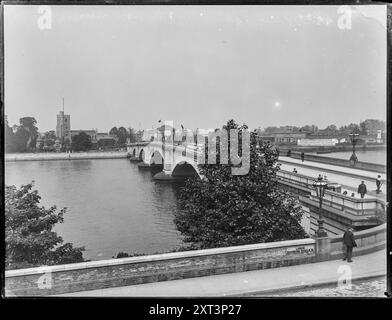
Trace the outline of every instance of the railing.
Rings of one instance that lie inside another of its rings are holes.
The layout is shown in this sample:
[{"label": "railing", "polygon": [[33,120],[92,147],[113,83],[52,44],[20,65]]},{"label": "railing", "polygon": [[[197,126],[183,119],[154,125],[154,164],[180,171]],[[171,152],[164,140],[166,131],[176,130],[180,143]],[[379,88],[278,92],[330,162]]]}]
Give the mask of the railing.
[{"label": "railing", "polygon": [[[326,190],[323,199],[323,204],[342,211],[344,213],[349,213],[355,215],[374,215],[380,212],[385,211],[385,204],[383,201],[376,198],[364,198],[362,199],[346,196],[342,194]],[[318,202],[319,201],[315,191],[313,189],[311,192],[310,199]]]},{"label": "railing", "polygon": [[5,275],[5,287],[9,294],[19,296],[26,296],[49,295],[80,291],[132,285],[162,281],[247,271],[273,268],[314,262],[316,254],[316,241],[312,239],[293,240],[209,249],[198,250],[125,258],[52,266],[13,270],[6,270]]},{"label": "railing", "polygon": [[[337,209],[345,213],[349,213],[355,215],[374,215],[380,212],[385,212],[385,202],[376,198],[365,198],[361,199],[352,197],[336,192],[330,190],[326,190],[323,199],[323,204],[330,207]],[[291,184],[303,187],[309,189],[310,193],[309,199],[318,202],[319,200],[313,187],[313,183],[317,180],[316,179],[303,175],[283,170],[279,170],[277,173],[279,180],[287,182]]]},{"label": "railing", "polygon": [[310,189],[315,181],[316,181],[316,179],[300,174],[291,172],[284,170],[279,170],[277,173],[278,178],[281,180],[295,184],[305,187]]},{"label": "railing", "polygon": [[[385,248],[386,244],[386,225],[385,223],[376,227],[361,231],[354,232],[354,238],[357,244],[357,246],[353,252],[354,255],[358,255],[370,253]],[[338,235],[330,236],[330,249],[331,259],[335,259],[340,258],[343,254],[343,235]]]}]

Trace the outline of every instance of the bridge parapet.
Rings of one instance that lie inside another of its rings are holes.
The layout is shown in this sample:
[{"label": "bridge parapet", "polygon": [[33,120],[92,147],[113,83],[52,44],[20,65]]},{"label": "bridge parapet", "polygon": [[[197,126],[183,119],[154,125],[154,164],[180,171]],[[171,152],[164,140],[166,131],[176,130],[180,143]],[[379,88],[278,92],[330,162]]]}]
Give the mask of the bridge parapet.
[{"label": "bridge parapet", "polygon": [[[6,295],[25,296],[43,296],[81,291],[124,286],[161,281],[189,278],[212,275],[257,270],[308,263],[326,260],[342,259],[343,249],[342,235],[324,238],[291,240],[229,247],[189,251],[116,259],[52,266],[13,270],[6,270],[5,275],[5,285]],[[363,255],[386,249],[386,223],[377,227],[353,233],[358,246],[353,252],[354,256]]]}]

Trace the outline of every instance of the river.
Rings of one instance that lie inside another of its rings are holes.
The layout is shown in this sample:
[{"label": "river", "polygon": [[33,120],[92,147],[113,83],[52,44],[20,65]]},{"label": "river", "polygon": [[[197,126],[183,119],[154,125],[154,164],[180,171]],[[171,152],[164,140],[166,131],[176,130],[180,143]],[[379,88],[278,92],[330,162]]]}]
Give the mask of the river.
[{"label": "river", "polygon": [[[355,152],[360,162],[368,162],[377,164],[381,164],[385,165],[386,163],[386,150],[384,149],[385,150],[370,151],[366,151],[360,150]],[[329,157],[340,159],[345,159],[349,160],[351,155],[352,155],[352,151],[346,151],[342,152],[336,152],[321,154],[319,154],[320,156]]]},{"label": "river", "polygon": [[64,223],[56,226],[55,231],[62,236],[65,242],[71,242],[76,246],[85,246],[84,258],[93,260],[110,259],[120,251],[130,253],[154,253],[172,250],[182,244],[181,235],[176,229],[173,220],[177,205],[177,198],[180,185],[174,184],[155,183],[151,178],[151,171],[140,171],[135,163],[131,163],[126,159],[95,159],[93,160],[70,160],[5,162],[5,185],[13,184],[19,186],[35,180],[34,186],[42,197],[41,203],[47,208],[55,204],[59,208],[68,207],[67,212],[64,216]]}]

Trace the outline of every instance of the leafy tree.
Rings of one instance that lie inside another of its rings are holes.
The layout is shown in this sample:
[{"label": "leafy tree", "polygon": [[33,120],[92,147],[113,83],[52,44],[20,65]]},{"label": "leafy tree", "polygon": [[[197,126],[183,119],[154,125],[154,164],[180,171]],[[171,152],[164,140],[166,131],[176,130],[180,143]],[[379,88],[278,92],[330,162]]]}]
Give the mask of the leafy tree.
[{"label": "leafy tree", "polygon": [[15,152],[15,145],[14,147],[15,142],[14,139],[15,139],[13,130],[9,125],[7,119],[5,122],[5,152]]},{"label": "leafy tree", "polygon": [[43,136],[44,142],[44,146],[51,147],[54,145],[57,138],[56,137],[55,131],[51,130],[44,133],[44,138]]},{"label": "leafy tree", "polygon": [[109,132],[110,135],[113,135],[117,136],[118,132],[118,131],[117,127],[113,127]]},{"label": "leafy tree", "polygon": [[302,127],[301,126],[300,131],[303,131],[313,133],[317,133],[318,131],[318,127],[315,125],[306,125]]},{"label": "leafy tree", "polygon": [[86,151],[90,149],[92,145],[91,138],[89,135],[84,132],[80,132],[79,134],[72,137],[71,149],[74,151]]},{"label": "leafy tree", "polygon": [[[298,201],[290,192],[281,189],[278,185],[276,174],[279,169],[277,162],[278,155],[276,149],[270,144],[257,140],[256,135],[251,132],[250,151],[250,169],[247,175],[231,175],[231,163],[224,165],[200,165],[200,171],[205,179],[188,179],[181,191],[180,198],[180,204],[181,210],[175,215],[175,222],[179,231],[185,236],[184,241],[190,243],[193,248],[206,248],[217,247],[304,238],[306,234],[300,224],[303,213]],[[247,128],[245,124],[240,127],[231,119],[224,128],[238,128],[242,131]]]},{"label": "leafy tree", "polygon": [[36,126],[37,121],[32,117],[24,117],[19,119],[19,125],[14,125],[12,130],[7,123],[5,128],[6,140],[6,152],[24,152],[29,151],[36,148],[36,143],[38,135],[38,129]]},{"label": "leafy tree", "polygon": [[117,142],[119,146],[122,146],[126,144],[126,141],[129,135],[127,129],[123,127],[119,127],[118,130],[117,136],[118,138],[118,142]]},{"label": "leafy tree", "polygon": [[366,121],[360,123],[360,132],[362,135],[366,135],[367,133],[367,127],[365,122]]},{"label": "leafy tree", "polygon": [[28,151],[28,147],[30,138],[30,134],[29,133],[25,128],[21,126],[17,126],[16,131],[14,134],[13,143],[15,152],[24,152]]},{"label": "leafy tree", "polygon": [[26,147],[28,150],[33,149],[35,149],[36,145],[36,141],[38,136],[38,129],[36,126],[37,122],[35,118],[33,117],[22,117],[24,118],[20,118],[19,123],[20,121],[20,126],[29,133],[27,142]]},{"label": "leafy tree", "polygon": [[129,128],[129,133],[128,137],[129,137],[131,143],[134,142],[138,141],[137,140],[137,135],[134,129],[133,128]]},{"label": "leafy tree", "polygon": [[63,239],[52,230],[55,224],[64,222],[63,216],[66,211],[66,207],[56,213],[56,205],[47,209],[39,205],[41,198],[38,194],[37,190],[32,191],[33,183],[22,185],[19,190],[14,186],[6,186],[5,191],[5,225],[6,259],[6,269],[12,269],[23,268],[44,265],[49,265],[79,262],[83,261],[82,247],[74,249],[71,243],[63,243]]},{"label": "leafy tree", "polygon": [[337,125],[332,124],[330,125],[328,125],[325,129],[325,130],[330,132],[332,133],[336,133],[338,130],[336,126]]}]

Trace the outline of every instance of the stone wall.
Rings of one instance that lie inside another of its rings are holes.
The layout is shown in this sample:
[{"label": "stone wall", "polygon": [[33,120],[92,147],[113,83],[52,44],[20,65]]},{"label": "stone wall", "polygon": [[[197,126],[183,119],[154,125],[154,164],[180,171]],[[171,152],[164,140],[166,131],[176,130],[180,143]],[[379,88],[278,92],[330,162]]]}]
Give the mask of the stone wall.
[{"label": "stone wall", "polygon": [[39,296],[132,285],[137,284],[229,273],[280,267],[313,262],[315,258],[315,240],[311,239],[295,240],[221,248],[181,252],[91,262],[63,265],[6,271],[5,287],[7,295],[26,296]]},{"label": "stone wall", "polygon": [[[357,247],[353,249],[353,256],[364,255],[376,251],[381,250],[386,248],[386,225],[385,223],[376,227],[361,231],[355,232],[354,237],[357,244]],[[330,237],[330,259],[341,259],[343,256],[343,248],[342,235],[336,235]]]},{"label": "stone wall", "polygon": [[[341,259],[343,254],[342,235],[323,238],[294,240],[231,247],[181,252],[108,260],[16,270],[5,271],[5,282],[6,296],[42,296],[105,288],[125,286],[146,283],[212,275],[266,269],[336,259]],[[354,233],[358,247],[353,250],[354,256],[361,255],[384,249],[386,245],[386,223],[377,227]]]}]

